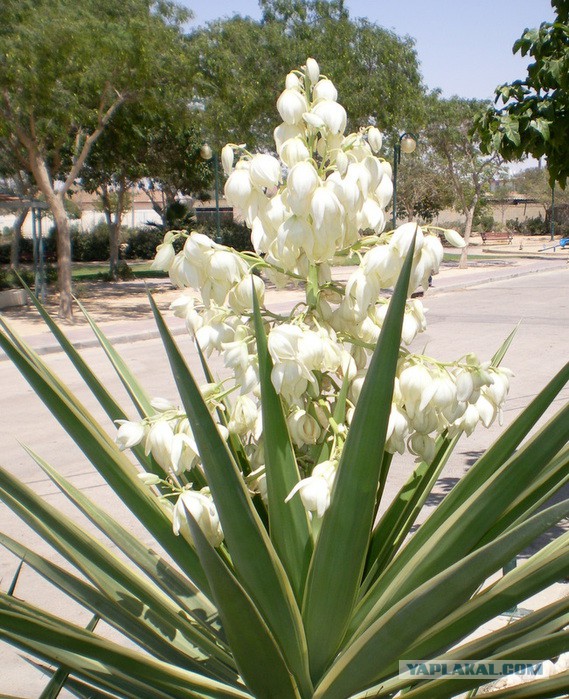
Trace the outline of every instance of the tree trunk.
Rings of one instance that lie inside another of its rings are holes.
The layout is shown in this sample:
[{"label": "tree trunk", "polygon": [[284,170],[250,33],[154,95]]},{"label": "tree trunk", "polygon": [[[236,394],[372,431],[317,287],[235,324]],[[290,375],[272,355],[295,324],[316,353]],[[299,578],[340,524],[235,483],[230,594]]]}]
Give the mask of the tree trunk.
[{"label": "tree trunk", "polygon": [[22,227],[30,209],[27,207],[22,209],[17,213],[15,221],[13,225],[12,239],[10,255],[10,267],[15,270],[19,269],[20,244],[22,237]]},{"label": "tree trunk", "polygon": [[478,195],[475,195],[471,204],[467,211],[467,215],[464,236],[465,245],[462,249],[459,264],[459,268],[463,269],[467,267],[467,262],[468,248],[471,234],[474,215],[478,199]]},{"label": "tree trunk", "polygon": [[67,214],[65,210],[62,197],[56,196],[53,202],[49,202],[55,220],[57,231],[57,252],[58,260],[57,264],[60,299],[58,316],[63,319],[73,321],[72,292],[71,255],[71,239]]},{"label": "tree trunk", "polygon": [[73,321],[71,273],[71,242],[68,218],[64,205],[64,191],[55,192],[46,161],[37,150],[33,142],[27,144],[30,157],[30,167],[37,185],[40,190],[44,195],[54,218],[57,230],[58,281],[60,296],[60,302],[58,314],[60,318]]},{"label": "tree trunk", "polygon": [[110,276],[113,281],[118,281],[119,277],[119,248],[120,226],[120,219],[119,219],[112,222],[109,227],[110,245]]}]

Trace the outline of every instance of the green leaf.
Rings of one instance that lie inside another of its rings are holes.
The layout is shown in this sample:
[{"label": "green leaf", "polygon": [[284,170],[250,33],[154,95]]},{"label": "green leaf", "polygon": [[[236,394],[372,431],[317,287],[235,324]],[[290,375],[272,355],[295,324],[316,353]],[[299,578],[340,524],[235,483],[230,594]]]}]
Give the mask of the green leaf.
[{"label": "green leaf", "polygon": [[183,613],[179,606],[174,603],[153,584],[123,563],[120,558],[53,507],[38,496],[28,487],[18,481],[6,471],[0,468],[0,498],[41,536],[74,565],[100,590],[117,602],[132,603],[154,629],[170,640],[182,652],[191,657],[195,656],[195,646],[231,664],[230,657]]},{"label": "green leaf", "polygon": [[262,321],[257,298],[253,287],[254,317],[259,365],[259,371],[264,441],[264,454],[266,471],[270,535],[276,551],[286,571],[297,600],[300,602],[310,559],[313,549],[313,544],[306,511],[299,497],[294,497],[288,502],[284,501],[301,478],[299,473],[281,402],[271,380],[273,364],[268,351],[267,340]]},{"label": "green leaf", "polygon": [[208,542],[191,514],[187,512],[189,525],[203,566],[206,571],[219,611],[227,637],[235,658],[241,675],[254,696],[275,699],[298,699],[299,695],[294,680],[289,671],[272,634],[257,610],[254,603],[215,550]]},{"label": "green leaf", "polygon": [[303,615],[308,642],[312,676],[315,680],[320,677],[334,656],[347,626],[356,598],[364,566],[376,503],[376,496],[392,399],[406,298],[414,252],[414,241],[409,251],[389,305],[388,312],[372,358],[343,451],[332,492],[330,506],[325,514],[310,566],[304,600]]},{"label": "green leaf", "polygon": [[207,595],[207,581],[194,551],[184,539],[174,535],[170,520],[156,498],[140,480],[133,465],[84,406],[65,389],[60,387],[61,383],[46,365],[38,366],[35,361],[34,354],[24,343],[20,349],[0,332],[0,346],[10,358],[36,393],[123,502],[172,557],[196,585]]},{"label": "green leaf", "polygon": [[108,514],[85,496],[80,490],[76,488],[44,460],[28,448],[24,447],[29,454],[56,485],[77,508],[92,522],[133,562],[166,594],[177,604],[193,617],[197,623],[203,623],[203,620],[216,614],[216,610],[209,600],[165,559],[143,545],[137,537],[132,534]]},{"label": "green leaf", "polygon": [[104,639],[22,602],[14,600],[0,593],[0,638],[4,638],[47,660],[66,666],[74,673],[93,682],[98,686],[118,691],[134,698],[143,697],[149,699],[186,699],[190,696],[243,699],[250,697],[248,693],[168,663],[163,662],[124,647],[108,639]]},{"label": "green leaf", "polygon": [[[52,678],[46,687],[42,692],[39,699],[57,699],[59,696],[61,691],[64,687],[69,676],[69,670],[66,668],[60,668],[54,673]],[[100,618],[96,614],[89,623],[86,628],[89,631],[93,631]]]},{"label": "green leaf", "polygon": [[187,417],[190,422],[206,475],[220,519],[237,578],[254,601],[276,640],[291,671],[297,679],[301,694],[309,696],[312,689],[308,671],[306,645],[300,615],[293,592],[285,572],[251,500],[243,479],[215,424],[198,387],[151,296],[150,301]]},{"label": "green leaf", "polygon": [[[315,699],[342,699],[381,680],[397,662],[399,658],[403,658],[421,630],[428,630],[431,626],[468,600],[482,582],[542,533],[548,529],[569,513],[569,499],[536,515],[523,524],[454,564],[423,584],[396,603],[374,621],[366,619],[345,650],[341,652],[315,692]],[[507,605],[510,600],[502,599],[503,604]]]},{"label": "green leaf", "polygon": [[155,414],[155,411],[147,394],[119,353],[115,349],[81,303],[76,299],[78,305],[85,316],[98,340],[102,348],[111,362],[118,376],[142,418]]},{"label": "green leaf", "polygon": [[400,548],[410,531],[421,509],[449,458],[453,452],[459,436],[452,438],[441,437],[437,452],[431,463],[421,462],[416,468],[406,483],[401,489],[384,514],[375,528],[371,538],[368,556],[368,564],[369,568],[366,572],[366,578],[362,586],[361,594],[365,594],[370,585],[374,581]]},{"label": "green leaf", "polygon": [[550,140],[550,131],[549,127],[550,123],[549,121],[543,118],[539,118],[535,119],[532,119],[529,124],[530,128],[531,128],[542,136],[543,140],[547,142]]}]

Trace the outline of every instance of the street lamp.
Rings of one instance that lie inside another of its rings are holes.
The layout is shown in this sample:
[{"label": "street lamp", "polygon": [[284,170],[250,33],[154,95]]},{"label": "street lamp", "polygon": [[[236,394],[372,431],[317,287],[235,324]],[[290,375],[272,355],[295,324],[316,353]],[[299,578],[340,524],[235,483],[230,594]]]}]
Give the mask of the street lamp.
[{"label": "street lamp", "polygon": [[217,153],[213,151],[207,142],[202,145],[200,151],[200,155],[204,160],[208,161],[213,158],[215,184],[215,196],[216,218],[216,242],[220,244],[222,243],[220,220],[219,193],[219,170]]},{"label": "street lamp", "polygon": [[392,214],[392,219],[393,229],[396,229],[397,209],[397,181],[398,167],[401,157],[401,153],[410,154],[414,152],[416,148],[418,139],[412,132],[405,132],[398,137],[399,138],[394,145],[393,174],[393,191]]}]

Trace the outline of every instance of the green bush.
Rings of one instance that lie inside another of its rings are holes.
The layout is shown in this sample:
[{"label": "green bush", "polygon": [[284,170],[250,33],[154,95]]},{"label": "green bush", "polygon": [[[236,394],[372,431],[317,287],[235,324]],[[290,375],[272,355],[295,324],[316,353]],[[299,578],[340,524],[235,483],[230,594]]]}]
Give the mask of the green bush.
[{"label": "green bush", "polygon": [[518,218],[514,219],[510,219],[506,221],[506,227],[508,230],[521,235],[544,235],[547,231],[546,223],[543,217],[540,214],[539,216],[525,219],[520,221]]},{"label": "green bush", "polygon": [[71,227],[72,260],[84,262],[91,261],[105,261],[109,259],[109,230],[106,223],[99,223],[90,231],[84,231],[76,227]]},{"label": "green bush", "polygon": [[126,235],[126,241],[128,246],[123,256],[127,259],[153,259],[156,253],[156,247],[163,242],[164,232],[158,228],[148,226],[140,229],[130,229]]}]

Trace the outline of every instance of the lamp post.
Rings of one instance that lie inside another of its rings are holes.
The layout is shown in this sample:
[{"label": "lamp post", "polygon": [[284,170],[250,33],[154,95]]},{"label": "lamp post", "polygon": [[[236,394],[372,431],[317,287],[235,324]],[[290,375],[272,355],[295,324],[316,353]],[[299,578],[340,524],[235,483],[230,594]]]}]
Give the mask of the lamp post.
[{"label": "lamp post", "polygon": [[392,221],[393,229],[396,229],[397,209],[397,181],[398,167],[401,157],[401,153],[409,154],[414,152],[416,148],[418,139],[412,132],[405,132],[400,135],[394,146],[393,173],[393,189],[392,212]]},{"label": "lamp post", "polygon": [[219,193],[219,170],[217,153],[212,151],[212,149],[206,141],[202,146],[200,150],[200,155],[204,160],[208,161],[213,158],[214,171],[215,191],[216,222],[216,242],[220,244],[222,243],[220,220]]},{"label": "lamp post", "polygon": [[555,182],[551,188],[551,199],[550,222],[550,240],[553,241],[555,240]]}]

